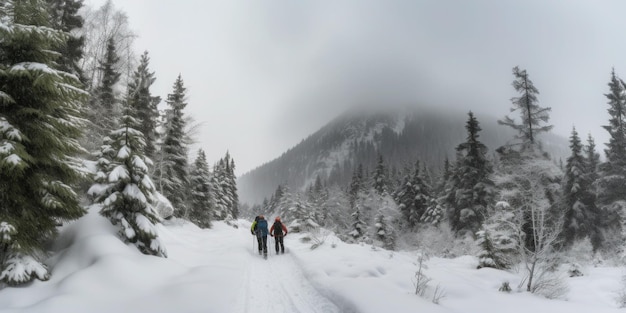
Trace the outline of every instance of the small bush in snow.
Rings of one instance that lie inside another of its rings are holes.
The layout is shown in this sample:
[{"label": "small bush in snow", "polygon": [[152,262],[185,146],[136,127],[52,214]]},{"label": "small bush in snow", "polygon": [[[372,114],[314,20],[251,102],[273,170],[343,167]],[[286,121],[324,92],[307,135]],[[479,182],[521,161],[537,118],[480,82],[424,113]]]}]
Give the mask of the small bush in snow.
[{"label": "small bush in snow", "polygon": [[508,281],[504,281],[498,290],[501,292],[507,292],[507,293],[512,291],[512,290]]},{"label": "small bush in snow", "polygon": [[568,272],[569,277],[578,277],[583,276],[583,274],[581,270],[581,266],[580,265],[576,263],[572,263],[569,267]]},{"label": "small bush in snow", "polygon": [[426,290],[431,279],[425,274],[424,270],[428,268],[425,263],[428,257],[422,252],[418,258],[417,264],[418,268],[415,274],[414,278],[413,283],[415,287],[415,294],[424,297]]}]

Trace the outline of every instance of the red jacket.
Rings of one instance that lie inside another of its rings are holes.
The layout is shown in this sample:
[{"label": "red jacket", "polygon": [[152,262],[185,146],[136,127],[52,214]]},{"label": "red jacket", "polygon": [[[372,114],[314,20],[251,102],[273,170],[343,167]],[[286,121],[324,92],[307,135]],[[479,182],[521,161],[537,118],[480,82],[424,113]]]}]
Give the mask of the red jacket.
[{"label": "red jacket", "polygon": [[[280,223],[283,233],[282,235],[277,235],[280,236],[286,236],[288,232],[286,227],[282,222]],[[274,236],[274,226],[276,222],[271,226],[270,231],[270,236]]]}]

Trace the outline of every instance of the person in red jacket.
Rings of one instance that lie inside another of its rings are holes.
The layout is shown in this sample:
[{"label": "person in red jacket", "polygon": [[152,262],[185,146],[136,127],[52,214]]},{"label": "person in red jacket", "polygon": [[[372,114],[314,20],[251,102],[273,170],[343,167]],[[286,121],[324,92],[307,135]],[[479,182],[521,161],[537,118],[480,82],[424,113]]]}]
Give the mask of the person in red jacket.
[{"label": "person in red jacket", "polygon": [[281,253],[284,253],[285,249],[283,240],[284,236],[286,236],[288,232],[286,227],[281,221],[280,217],[276,217],[274,222],[270,229],[270,236],[274,237],[275,239],[275,246],[276,252],[278,255],[279,249],[279,244],[281,249]]}]

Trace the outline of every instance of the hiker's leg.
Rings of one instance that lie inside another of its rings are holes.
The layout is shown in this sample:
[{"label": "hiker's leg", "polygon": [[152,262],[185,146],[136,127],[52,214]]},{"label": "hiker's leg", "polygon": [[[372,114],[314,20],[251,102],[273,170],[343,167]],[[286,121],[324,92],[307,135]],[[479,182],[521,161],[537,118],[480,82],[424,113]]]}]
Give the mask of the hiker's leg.
[{"label": "hiker's leg", "polygon": [[262,239],[263,237],[263,253],[266,254],[267,254],[267,236],[263,236]]}]

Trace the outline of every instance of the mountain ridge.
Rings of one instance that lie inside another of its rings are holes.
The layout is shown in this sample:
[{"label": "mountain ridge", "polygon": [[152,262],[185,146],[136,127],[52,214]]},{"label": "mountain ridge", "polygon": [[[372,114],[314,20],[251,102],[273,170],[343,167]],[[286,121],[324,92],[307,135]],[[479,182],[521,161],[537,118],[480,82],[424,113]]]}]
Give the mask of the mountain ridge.
[{"label": "mountain ridge", "polygon": [[[390,167],[400,168],[413,165],[417,159],[432,170],[440,171],[445,159],[453,160],[456,146],[465,140],[466,134],[465,126],[468,112],[457,111],[426,107],[355,109],[345,112],[277,157],[240,176],[237,182],[241,202],[250,204],[259,203],[273,193],[278,185],[286,185],[294,189],[301,189],[312,183],[318,176],[330,183],[347,184],[357,164],[362,164],[365,169],[372,169],[380,153]],[[490,156],[496,148],[513,140],[515,133],[513,129],[497,124],[497,118],[487,114],[475,114],[481,126],[480,139],[489,149]],[[566,157],[568,150],[567,139],[550,133],[542,136],[544,146],[556,159]]]}]

